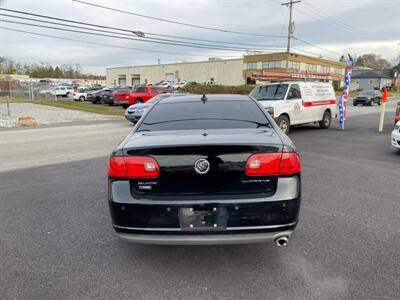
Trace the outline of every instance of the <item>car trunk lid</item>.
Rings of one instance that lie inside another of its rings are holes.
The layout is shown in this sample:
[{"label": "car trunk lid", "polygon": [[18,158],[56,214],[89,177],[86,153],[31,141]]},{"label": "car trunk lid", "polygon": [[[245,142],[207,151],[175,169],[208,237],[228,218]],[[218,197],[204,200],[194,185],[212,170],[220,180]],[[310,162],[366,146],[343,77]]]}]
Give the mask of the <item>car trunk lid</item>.
[{"label": "car trunk lid", "polygon": [[[275,192],[277,181],[277,175],[265,176],[248,176],[245,172],[245,167],[248,157],[254,153],[277,152],[282,152],[282,142],[277,134],[271,129],[239,129],[231,131],[221,130],[199,130],[137,133],[127,141],[123,149],[125,155],[152,156],[157,162],[160,169],[159,177],[152,179],[130,179],[131,192],[136,195],[153,197],[159,195],[183,196],[194,195],[226,195],[264,193],[271,194]],[[196,163],[200,160],[207,160],[209,167],[208,171],[203,174],[196,167]]]}]

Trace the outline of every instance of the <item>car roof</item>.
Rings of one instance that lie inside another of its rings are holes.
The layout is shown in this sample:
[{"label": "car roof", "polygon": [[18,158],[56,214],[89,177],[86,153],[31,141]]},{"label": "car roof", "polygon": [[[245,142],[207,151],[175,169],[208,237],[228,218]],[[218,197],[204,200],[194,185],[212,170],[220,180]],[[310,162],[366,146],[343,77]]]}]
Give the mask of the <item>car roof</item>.
[{"label": "car roof", "polygon": [[248,96],[233,94],[208,94],[204,95],[198,94],[196,95],[191,95],[175,97],[169,97],[163,100],[161,103],[165,104],[170,103],[191,102],[202,101],[202,97],[204,96],[208,99],[205,101],[246,101],[253,100]]}]

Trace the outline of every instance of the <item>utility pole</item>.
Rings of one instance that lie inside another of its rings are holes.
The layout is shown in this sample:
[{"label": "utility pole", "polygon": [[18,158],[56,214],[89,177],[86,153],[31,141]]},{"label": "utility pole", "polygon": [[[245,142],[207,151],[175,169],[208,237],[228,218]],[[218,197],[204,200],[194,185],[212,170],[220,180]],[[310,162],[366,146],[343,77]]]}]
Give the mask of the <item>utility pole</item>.
[{"label": "utility pole", "polygon": [[289,2],[283,3],[281,5],[289,7],[289,17],[288,32],[287,49],[287,53],[291,52],[290,51],[290,44],[291,40],[294,30],[294,23],[292,20],[292,10],[293,4],[295,4],[301,2],[300,0],[295,0],[297,1],[290,0]]}]

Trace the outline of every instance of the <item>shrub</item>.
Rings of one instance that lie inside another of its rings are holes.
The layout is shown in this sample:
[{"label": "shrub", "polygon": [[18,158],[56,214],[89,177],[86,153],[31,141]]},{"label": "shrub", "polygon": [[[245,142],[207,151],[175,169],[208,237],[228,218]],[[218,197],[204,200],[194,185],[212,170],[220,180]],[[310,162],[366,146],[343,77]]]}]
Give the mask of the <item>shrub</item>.
[{"label": "shrub", "polygon": [[184,92],[196,94],[237,94],[248,95],[254,87],[255,86],[247,85],[234,86],[214,85],[207,85],[199,84],[195,83],[197,84],[190,84],[181,89]]}]

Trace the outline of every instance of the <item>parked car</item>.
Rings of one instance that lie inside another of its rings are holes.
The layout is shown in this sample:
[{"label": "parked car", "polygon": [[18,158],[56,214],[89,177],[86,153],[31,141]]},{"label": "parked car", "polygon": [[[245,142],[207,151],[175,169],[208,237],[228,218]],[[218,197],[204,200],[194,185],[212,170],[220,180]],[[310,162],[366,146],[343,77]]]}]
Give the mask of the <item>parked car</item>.
[{"label": "parked car", "polygon": [[86,100],[87,94],[94,91],[93,89],[85,88],[79,88],[78,90],[72,93],[72,98],[76,101],[82,101],[82,102]]},{"label": "parked car", "polygon": [[391,143],[393,148],[400,150],[400,121],[398,121],[395,126],[391,134]]},{"label": "parked car", "polygon": [[39,91],[39,95],[43,96],[52,97],[50,96],[63,97],[67,97],[74,92],[72,88],[68,86],[55,86],[57,87],[52,87],[52,88]]},{"label": "parked car", "polygon": [[135,124],[138,122],[138,121],[151,106],[155,103],[169,97],[177,97],[190,95],[191,94],[177,93],[163,93],[155,96],[145,103],[140,103],[134,104],[128,107],[125,111],[125,118],[129,121]]},{"label": "parked car", "polygon": [[380,105],[381,97],[380,91],[378,90],[365,90],[358,94],[353,100],[353,106],[357,106],[359,104],[372,106],[375,103],[379,105]]},{"label": "parked car", "polygon": [[161,93],[165,93],[166,92],[163,88],[156,86],[139,86],[134,89],[134,91],[130,91],[125,98],[126,99],[115,99],[114,97],[114,103],[117,105],[122,105],[123,108],[126,108],[133,104],[138,103],[142,103],[146,102],[153,97]]},{"label": "parked car", "polygon": [[114,104],[119,105],[120,102],[125,102],[129,93],[133,91],[134,91],[135,87],[131,88],[133,87],[127,86],[129,87],[117,87],[113,92],[112,96]]},{"label": "parked car", "polygon": [[102,104],[106,104],[112,106],[114,105],[114,100],[112,95],[114,91],[113,89],[104,89],[104,90],[100,92],[99,97],[100,95],[100,101]]},{"label": "parked car", "polygon": [[167,89],[171,87],[171,84],[168,82],[163,82],[157,85],[160,87],[164,87],[163,88]]},{"label": "parked car", "polygon": [[319,123],[320,128],[325,129],[330,127],[332,118],[337,116],[336,97],[332,85],[328,83],[316,82],[304,82],[295,81],[291,82],[274,83],[256,86],[249,95],[259,101],[263,106],[275,120],[280,128],[287,134],[290,130],[290,126],[315,122]]},{"label": "parked car", "polygon": [[168,244],[226,244],[274,241],[279,246],[286,245],[297,224],[300,207],[301,189],[300,179],[301,165],[299,156],[292,141],[285,135],[257,101],[247,96],[235,95],[193,95],[182,97],[170,97],[154,104],[120,145],[113,151],[108,163],[108,200],[113,226],[118,235],[124,240],[139,243]]},{"label": "parked car", "polygon": [[184,87],[188,84],[187,81],[183,80],[185,81],[181,81],[177,83],[172,85],[172,88],[176,90],[179,89],[183,88]]},{"label": "parked car", "polygon": [[395,115],[394,119],[395,121],[395,125],[396,123],[396,122],[400,121],[400,100],[398,103],[397,101],[397,106]]},{"label": "parked car", "polygon": [[88,93],[86,98],[85,101],[89,101],[95,104],[101,103],[101,100],[104,92],[112,92],[112,90],[110,89],[101,89],[103,90],[98,90],[92,91],[89,93]]}]

